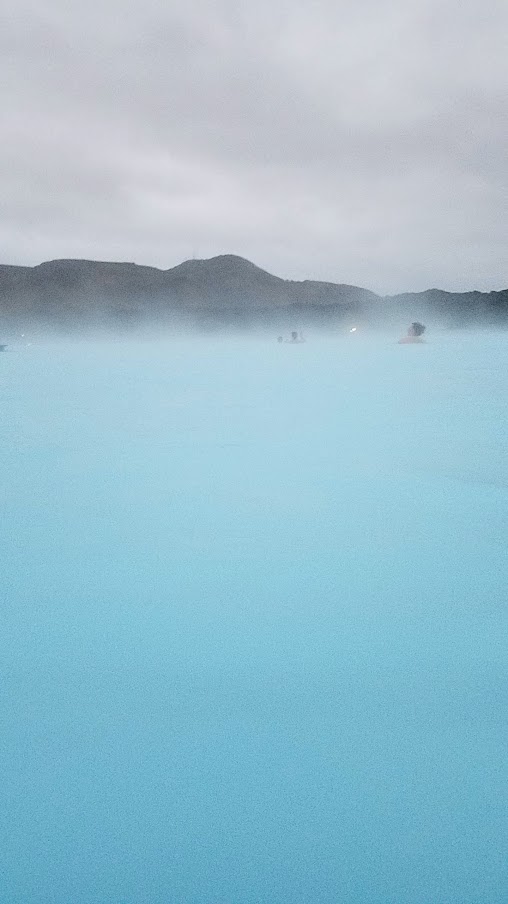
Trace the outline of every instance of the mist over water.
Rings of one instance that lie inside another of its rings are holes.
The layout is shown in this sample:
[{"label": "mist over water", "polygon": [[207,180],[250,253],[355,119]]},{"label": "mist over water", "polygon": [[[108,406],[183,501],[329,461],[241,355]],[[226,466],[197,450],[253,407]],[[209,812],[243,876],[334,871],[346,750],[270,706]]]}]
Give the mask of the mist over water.
[{"label": "mist over water", "polygon": [[306,345],[278,345],[271,335],[19,346],[0,355],[2,502],[0,536],[2,584],[1,677],[1,825],[0,900],[10,904],[438,904],[500,904],[506,900],[507,778],[506,737],[508,429],[506,425],[508,334],[431,335],[426,346],[397,346],[394,336],[309,337]]}]

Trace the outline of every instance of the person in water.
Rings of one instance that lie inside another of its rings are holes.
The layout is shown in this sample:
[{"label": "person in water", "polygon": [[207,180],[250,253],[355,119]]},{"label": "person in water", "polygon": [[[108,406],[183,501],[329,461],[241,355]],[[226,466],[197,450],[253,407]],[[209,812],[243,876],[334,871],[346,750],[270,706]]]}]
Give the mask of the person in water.
[{"label": "person in water", "polygon": [[407,335],[402,338],[398,340],[399,344],[420,343],[426,341],[421,338],[426,328],[422,323],[418,322],[413,322],[409,328],[408,327]]},{"label": "person in water", "polygon": [[277,339],[278,344],[283,342],[293,344],[303,343],[306,341],[303,336],[296,331],[292,331],[290,338],[285,339],[280,335]]},{"label": "person in water", "polygon": [[408,330],[408,336],[421,337],[425,331],[426,327],[422,323],[418,322],[413,322]]}]

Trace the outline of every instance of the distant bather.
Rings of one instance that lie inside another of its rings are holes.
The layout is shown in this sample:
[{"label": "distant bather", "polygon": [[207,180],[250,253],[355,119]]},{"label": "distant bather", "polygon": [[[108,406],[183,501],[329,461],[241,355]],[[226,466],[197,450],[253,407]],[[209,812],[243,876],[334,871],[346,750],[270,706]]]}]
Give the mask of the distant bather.
[{"label": "distant bather", "polygon": [[424,343],[422,342],[426,341],[421,338],[426,328],[422,323],[418,322],[413,322],[409,328],[408,327],[407,335],[399,340],[399,344]]}]

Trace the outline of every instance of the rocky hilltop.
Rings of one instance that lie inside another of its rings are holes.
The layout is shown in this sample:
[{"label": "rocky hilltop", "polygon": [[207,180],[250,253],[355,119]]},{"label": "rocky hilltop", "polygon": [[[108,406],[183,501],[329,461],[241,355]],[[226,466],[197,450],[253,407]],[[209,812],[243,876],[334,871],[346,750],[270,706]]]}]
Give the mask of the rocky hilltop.
[{"label": "rocky hilltop", "polygon": [[130,328],[175,325],[204,328],[271,326],[278,327],[335,326],[353,319],[379,327],[393,318],[403,321],[432,316],[450,326],[478,324],[508,324],[508,291],[485,293],[475,292],[454,294],[438,290],[383,298],[361,287],[323,282],[284,280],[261,269],[249,261],[233,255],[224,255],[207,260],[189,260],[171,269],[165,270],[128,263],[114,263],[80,260],[55,260],[32,267],[0,265],[0,334],[52,330],[75,332],[96,329],[126,330]]}]

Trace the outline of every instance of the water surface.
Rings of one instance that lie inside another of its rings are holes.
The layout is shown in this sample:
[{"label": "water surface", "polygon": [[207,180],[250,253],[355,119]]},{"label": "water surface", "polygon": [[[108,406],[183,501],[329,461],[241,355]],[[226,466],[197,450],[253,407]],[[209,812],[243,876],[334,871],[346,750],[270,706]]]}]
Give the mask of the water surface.
[{"label": "water surface", "polygon": [[4,904],[416,904],[500,904],[506,902],[507,795],[506,734],[508,429],[508,336],[437,336],[424,347],[398,347],[390,337],[311,338],[304,346],[280,346],[269,337],[20,346],[0,355],[1,559],[1,826],[0,901]]}]

